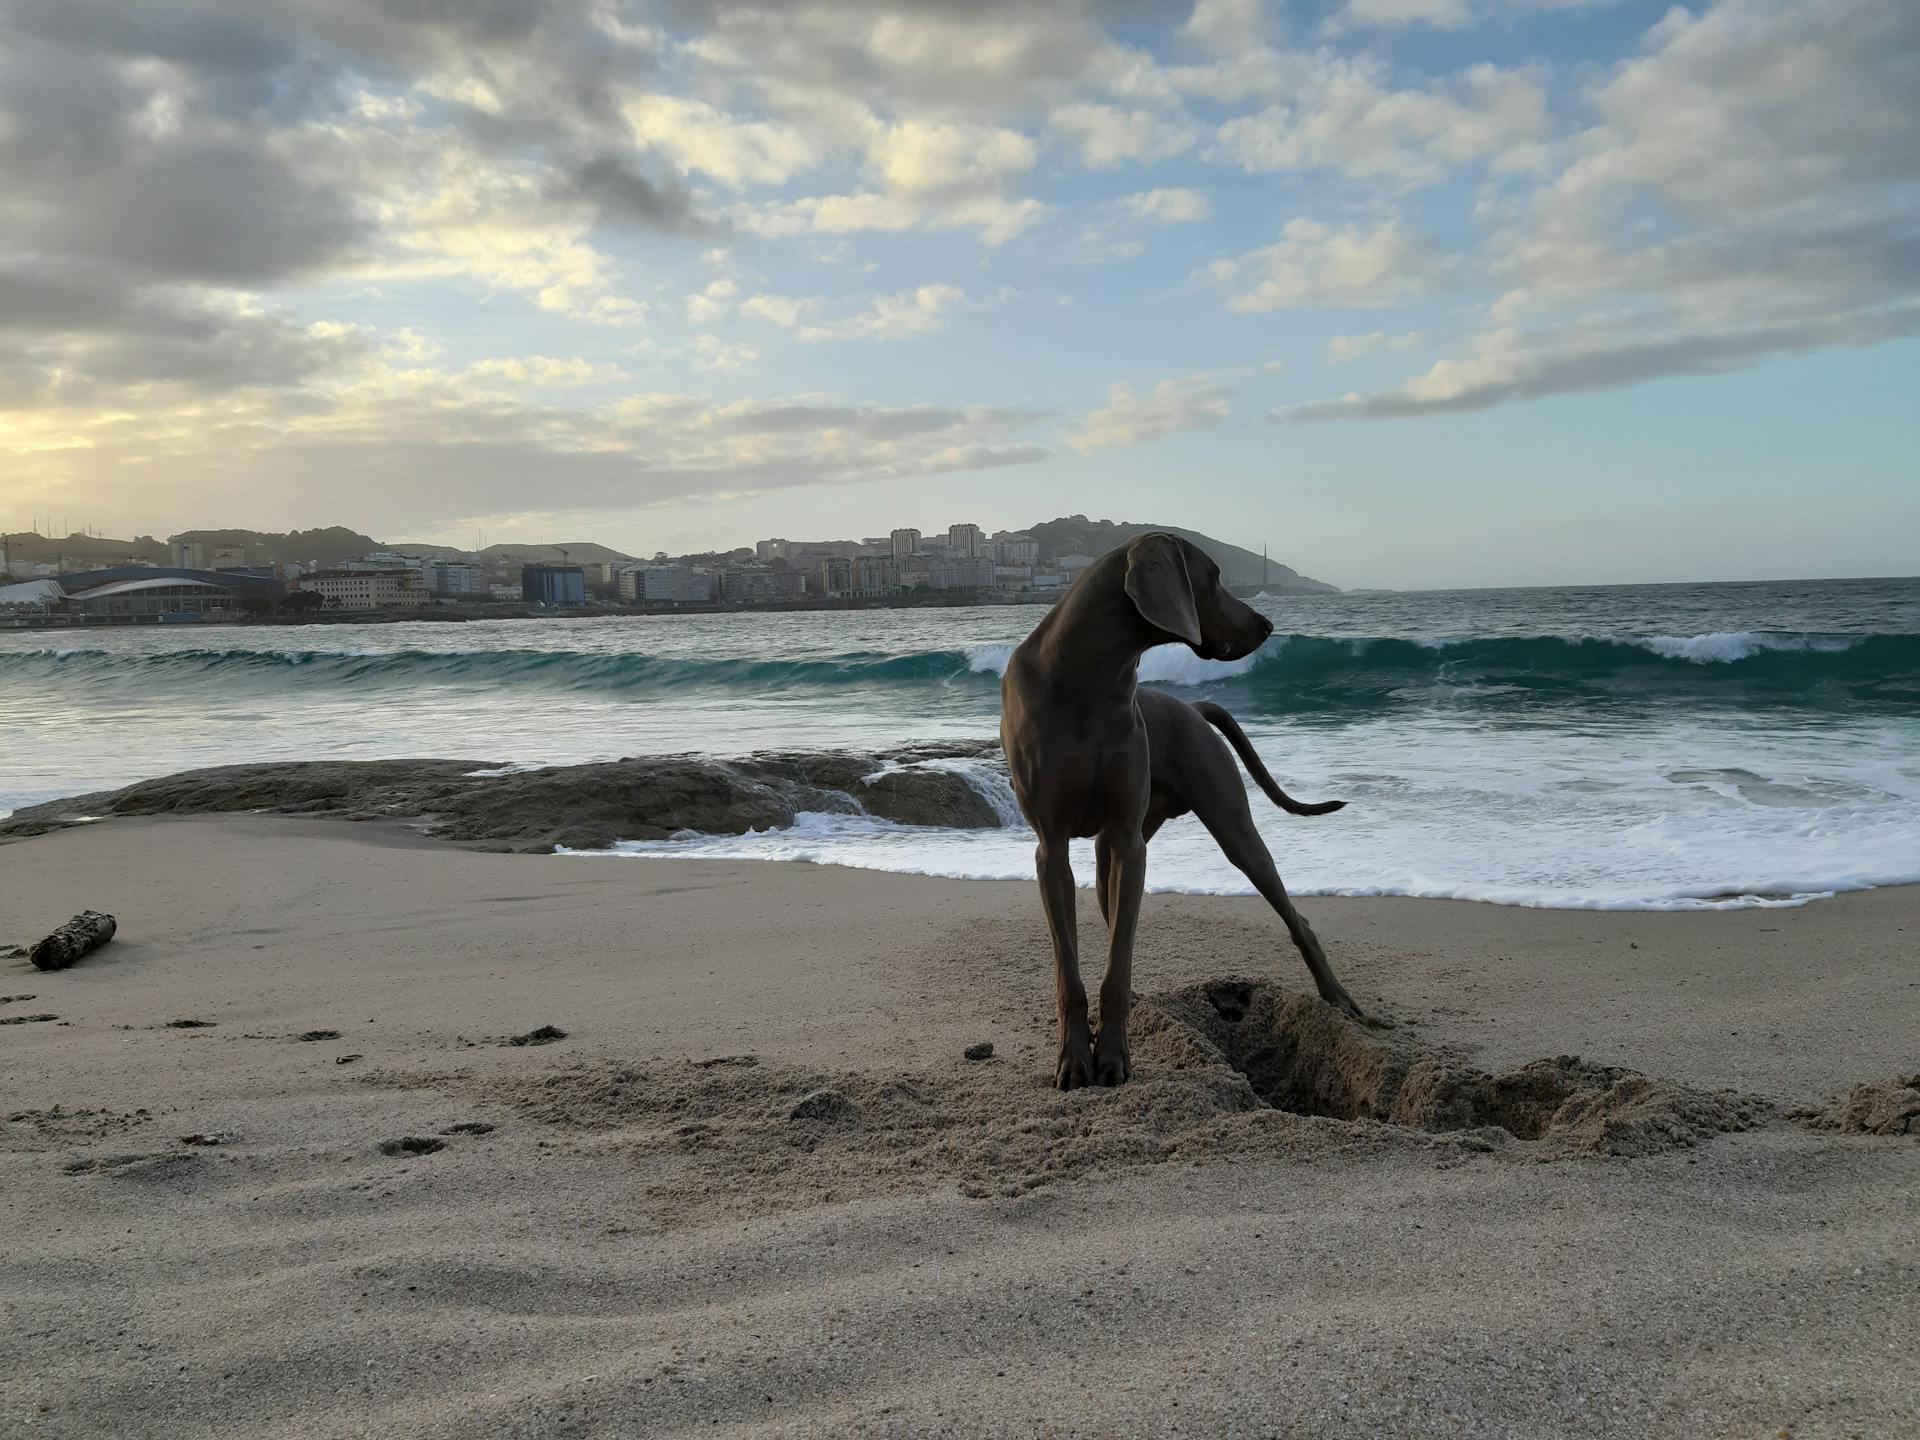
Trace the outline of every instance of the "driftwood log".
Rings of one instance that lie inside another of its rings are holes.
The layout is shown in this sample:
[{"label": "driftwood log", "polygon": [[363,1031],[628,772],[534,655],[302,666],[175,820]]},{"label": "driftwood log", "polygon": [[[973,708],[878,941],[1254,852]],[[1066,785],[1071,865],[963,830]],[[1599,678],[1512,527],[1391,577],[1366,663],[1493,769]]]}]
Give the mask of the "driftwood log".
[{"label": "driftwood log", "polygon": [[31,947],[28,957],[35,967],[44,972],[67,968],[94,950],[108,943],[115,935],[117,926],[113,916],[89,910],[74,917]]}]

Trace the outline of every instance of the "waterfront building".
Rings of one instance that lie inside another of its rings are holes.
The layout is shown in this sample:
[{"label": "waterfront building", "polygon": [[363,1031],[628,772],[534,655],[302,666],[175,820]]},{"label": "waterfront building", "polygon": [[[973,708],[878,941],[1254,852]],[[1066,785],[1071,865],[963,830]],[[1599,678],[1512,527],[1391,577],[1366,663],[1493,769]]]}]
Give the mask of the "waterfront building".
[{"label": "waterfront building", "polygon": [[200,541],[172,540],[169,546],[170,563],[174,568],[196,570],[206,569],[204,543]]},{"label": "waterfront building", "polygon": [[585,572],[581,566],[570,565],[566,566],[541,564],[523,567],[521,574],[521,598],[530,603],[553,605],[581,605],[585,603]]},{"label": "waterfront building", "polygon": [[928,585],[935,590],[979,590],[993,588],[995,576],[995,566],[991,556],[966,556],[954,554],[934,557],[929,563]]},{"label": "waterfront building", "polygon": [[791,542],[784,538],[773,538],[757,541],[755,548],[756,558],[762,565],[774,559],[786,559],[791,558],[792,549]]},{"label": "waterfront building", "polygon": [[709,572],[680,566],[648,565],[628,567],[622,570],[619,580],[621,598],[637,602],[685,604],[710,602],[714,598],[713,577]]},{"label": "waterfront building", "polygon": [[730,602],[749,603],[770,603],[797,600],[806,595],[806,572],[788,569],[782,570],[753,566],[744,566],[724,571],[722,577],[722,597]]},{"label": "waterfront building", "polygon": [[906,562],[922,548],[923,532],[912,528],[896,528],[891,533],[892,556],[897,564]]},{"label": "waterfront building", "polygon": [[429,604],[429,596],[421,587],[419,573],[416,569],[372,570],[339,570],[314,572],[300,577],[296,585],[300,591],[318,593],[327,609],[372,610],[418,608]]},{"label": "waterfront building", "polygon": [[850,559],[850,594],[861,599],[896,594],[900,589],[898,566],[891,555],[883,554],[863,555]]},{"label": "waterfront building", "polygon": [[854,587],[854,561],[848,557],[830,556],[820,560],[817,571],[821,593],[833,597],[843,597],[851,594]]},{"label": "waterfront building", "polygon": [[984,554],[985,539],[981,529],[977,524],[954,524],[949,528],[947,540],[948,550],[956,557],[972,558]]},{"label": "waterfront building", "polygon": [[431,595],[461,598],[482,598],[488,594],[484,571],[480,565],[467,561],[440,559],[429,560],[423,559],[419,566],[421,587]]}]

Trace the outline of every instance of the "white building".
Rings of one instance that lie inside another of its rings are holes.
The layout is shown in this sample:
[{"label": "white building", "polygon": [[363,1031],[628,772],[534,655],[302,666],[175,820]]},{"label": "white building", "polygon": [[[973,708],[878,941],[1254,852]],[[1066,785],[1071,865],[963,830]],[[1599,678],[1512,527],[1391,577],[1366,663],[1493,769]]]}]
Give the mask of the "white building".
[{"label": "white building", "polygon": [[1038,560],[1039,542],[1031,536],[1022,534],[1003,534],[996,537],[993,543],[993,552],[997,563],[1001,565],[1031,565]]},{"label": "white building", "polygon": [[897,564],[908,560],[922,548],[922,532],[912,528],[896,528],[891,533],[892,555]]},{"label": "white building", "polygon": [[173,568],[202,570],[206,569],[205,550],[203,542],[175,540],[169,546],[170,563]]},{"label": "white building", "polygon": [[756,559],[763,564],[777,558],[786,559],[791,557],[791,542],[782,537],[766,539],[757,542],[755,548]]},{"label": "white building", "polygon": [[478,598],[487,596],[489,592],[483,567],[473,562],[443,559],[422,560],[419,568],[421,588],[431,595],[465,598]]},{"label": "white building", "polygon": [[964,556],[955,554],[933,558],[929,563],[928,583],[934,590],[978,590],[993,588],[995,581],[995,567],[991,556]]},{"label": "white building", "polygon": [[321,572],[301,577],[297,588],[320,594],[327,608],[347,610],[370,610],[423,607],[429,603],[429,597],[422,587],[418,570],[410,568],[395,570],[344,570]]},{"label": "white building", "polygon": [[985,553],[985,538],[979,525],[962,523],[950,526],[948,533],[948,547],[955,557],[974,557]]}]

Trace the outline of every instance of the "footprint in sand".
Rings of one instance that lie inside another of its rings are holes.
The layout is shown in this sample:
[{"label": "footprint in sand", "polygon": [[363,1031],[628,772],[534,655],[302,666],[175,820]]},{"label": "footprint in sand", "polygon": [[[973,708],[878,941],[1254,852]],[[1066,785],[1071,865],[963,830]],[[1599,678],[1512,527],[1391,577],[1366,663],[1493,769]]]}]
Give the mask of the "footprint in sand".
[{"label": "footprint in sand", "polygon": [[435,1137],[406,1136],[383,1142],[379,1146],[380,1153],[389,1156],[416,1156],[434,1153],[446,1148],[447,1141]]}]

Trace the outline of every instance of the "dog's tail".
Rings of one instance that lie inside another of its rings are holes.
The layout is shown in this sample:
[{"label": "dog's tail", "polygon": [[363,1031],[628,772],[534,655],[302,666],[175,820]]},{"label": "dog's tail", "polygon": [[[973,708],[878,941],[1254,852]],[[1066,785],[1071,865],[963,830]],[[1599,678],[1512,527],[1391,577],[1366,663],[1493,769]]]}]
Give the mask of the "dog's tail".
[{"label": "dog's tail", "polygon": [[1256,783],[1275,804],[1293,815],[1310,816],[1326,814],[1343,808],[1347,802],[1342,800],[1316,803],[1300,802],[1289,796],[1271,776],[1244,732],[1229,712],[1213,702],[1196,701],[1194,707],[1206,721],[1220,731],[1236,752]]}]

